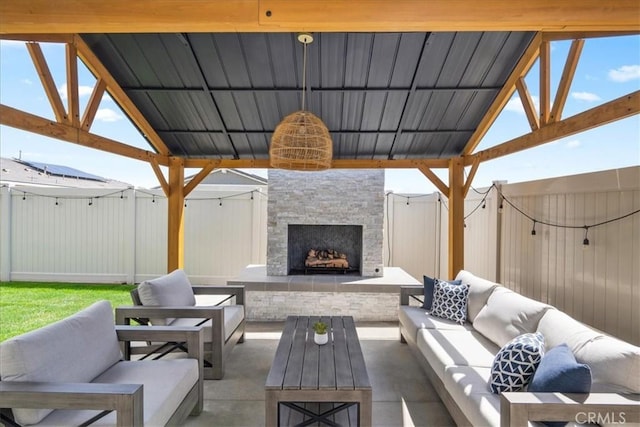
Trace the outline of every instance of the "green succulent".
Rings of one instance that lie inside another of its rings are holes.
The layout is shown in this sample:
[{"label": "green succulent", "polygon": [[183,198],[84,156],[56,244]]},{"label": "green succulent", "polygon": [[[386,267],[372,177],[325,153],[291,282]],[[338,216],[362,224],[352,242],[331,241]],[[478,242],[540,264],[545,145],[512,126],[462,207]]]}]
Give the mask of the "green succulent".
[{"label": "green succulent", "polygon": [[328,329],[328,325],[326,323],[319,321],[320,322],[315,322],[312,327],[314,331],[318,334],[326,334]]}]

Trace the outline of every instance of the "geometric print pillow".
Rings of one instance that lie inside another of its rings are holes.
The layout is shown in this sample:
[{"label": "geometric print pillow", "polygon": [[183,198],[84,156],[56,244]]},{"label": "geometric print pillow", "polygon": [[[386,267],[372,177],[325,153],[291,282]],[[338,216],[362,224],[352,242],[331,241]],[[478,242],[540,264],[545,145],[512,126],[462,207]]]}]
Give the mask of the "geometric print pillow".
[{"label": "geometric print pillow", "polygon": [[536,333],[529,333],[518,336],[504,346],[497,354],[494,359],[491,372],[490,385],[491,392],[498,394],[507,391],[520,391],[529,383],[542,359],[545,351],[545,344],[543,335],[538,332]]},{"label": "geometric print pillow", "polygon": [[461,324],[464,323],[467,317],[467,305],[469,290],[469,285],[465,284],[454,284],[436,279],[434,285],[433,302],[431,311],[431,315],[442,318],[455,321]]}]

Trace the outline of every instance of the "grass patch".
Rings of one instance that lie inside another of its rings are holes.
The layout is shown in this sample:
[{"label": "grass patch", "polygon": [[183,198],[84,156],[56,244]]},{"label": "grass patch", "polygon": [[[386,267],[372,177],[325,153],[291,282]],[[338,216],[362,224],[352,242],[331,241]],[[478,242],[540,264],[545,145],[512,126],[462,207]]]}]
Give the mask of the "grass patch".
[{"label": "grass patch", "polygon": [[131,305],[130,291],[135,285],[72,284],[66,283],[18,282],[0,282],[0,341],[36,329],[73,314],[99,300],[110,300],[113,307],[120,305]]}]

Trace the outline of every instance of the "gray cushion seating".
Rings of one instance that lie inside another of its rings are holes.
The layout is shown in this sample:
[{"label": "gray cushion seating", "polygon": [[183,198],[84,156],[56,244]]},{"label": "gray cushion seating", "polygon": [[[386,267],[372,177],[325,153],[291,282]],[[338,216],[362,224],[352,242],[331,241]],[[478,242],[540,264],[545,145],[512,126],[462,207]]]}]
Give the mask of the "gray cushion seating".
[{"label": "gray cushion seating", "polygon": [[[99,301],[74,315],[34,331],[10,339],[0,344],[0,408],[13,407],[12,414],[17,424],[44,426],[79,425],[102,412],[91,408],[111,409],[114,393],[131,394],[130,401],[117,411],[109,413],[91,425],[101,426],[130,424],[155,426],[179,422],[189,413],[198,414],[202,409],[203,376],[201,346],[202,328],[161,327],[157,328],[146,327],[133,331],[131,327],[115,327],[112,307],[108,301]],[[172,340],[181,339],[193,346],[188,358],[175,360],[143,361],[122,360],[120,342],[142,339]],[[19,390],[27,390],[27,394],[20,395],[27,403],[7,404],[14,401]],[[123,393],[125,385],[134,385],[132,393]],[[136,402],[134,392],[141,395],[141,408]],[[49,393],[42,392],[47,387],[55,391]],[[72,393],[74,397],[64,398],[65,393]]]},{"label": "gray cushion seating", "polygon": [[627,411],[627,423],[640,420],[640,348],[605,334],[579,322],[552,306],[530,299],[490,281],[477,277],[466,271],[461,271],[456,278],[469,286],[466,323],[461,324],[432,316],[418,304],[410,302],[412,297],[423,293],[423,287],[405,287],[401,288],[399,319],[401,340],[409,345],[458,425],[472,425],[495,426],[538,424],[529,420],[529,410],[534,420],[546,416],[552,402],[569,401],[559,393],[505,392],[500,395],[492,393],[489,387],[492,366],[495,356],[506,343],[523,334],[540,332],[544,337],[547,350],[564,343],[570,348],[578,363],[589,365],[592,375],[591,391],[562,410],[554,409],[554,417],[565,417],[556,421],[573,421],[578,412],[601,410],[603,401],[613,411]]},{"label": "gray cushion seating", "polygon": [[[204,326],[204,354],[205,364],[204,373],[205,379],[221,379],[224,375],[225,362],[236,343],[243,342],[245,329],[244,286],[193,286],[182,269],[177,269],[170,273],[141,283],[132,292],[132,299],[136,306],[121,306],[116,308],[116,324],[128,325],[133,321],[144,324],[180,326]],[[133,349],[134,352],[148,352],[155,343],[146,348],[139,346]]]}]

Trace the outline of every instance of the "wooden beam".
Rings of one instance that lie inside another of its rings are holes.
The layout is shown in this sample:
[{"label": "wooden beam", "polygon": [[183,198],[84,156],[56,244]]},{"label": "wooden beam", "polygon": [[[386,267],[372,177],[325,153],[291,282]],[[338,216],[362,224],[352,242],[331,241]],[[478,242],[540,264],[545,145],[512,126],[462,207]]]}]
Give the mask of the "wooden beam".
[{"label": "wooden beam", "polygon": [[438,189],[443,195],[448,196],[450,188],[426,165],[422,165],[417,168],[438,188]]},{"label": "wooden beam", "polygon": [[480,163],[480,159],[476,157],[473,160],[471,169],[469,174],[464,185],[463,193],[463,197],[467,198],[466,197],[471,187],[472,182],[478,169]]},{"label": "wooden beam", "polygon": [[82,39],[79,35],[74,35],[74,45],[77,49],[78,55],[87,67],[94,75],[98,79],[102,78],[106,83],[108,92],[116,103],[120,106],[130,119],[138,128],[151,145],[161,154],[166,156],[171,153],[158,134],[148,122],[117,82]]},{"label": "wooden beam", "polygon": [[501,157],[541,145],[545,143],[569,136],[615,121],[629,117],[640,113],[640,90],[560,121],[552,123],[535,131],[482,151],[476,154],[481,162]]},{"label": "wooden beam", "polygon": [[527,118],[529,122],[531,129],[534,130],[538,129],[540,127],[539,123],[538,114],[529,91],[528,91],[524,77],[520,77],[516,82],[516,87],[525,112]]},{"label": "wooden beam", "polygon": [[[333,159],[331,168],[336,169],[377,169],[381,168],[394,169],[417,169],[421,166],[426,166],[430,168],[447,168],[448,159],[409,159],[387,160],[353,159]],[[268,159],[230,159],[190,158],[185,160],[185,168],[202,168],[213,162],[215,168],[270,168],[270,164]]]},{"label": "wooden beam", "polygon": [[640,31],[575,31],[571,32],[543,32],[543,41],[560,41],[580,39],[596,38],[615,37],[636,35],[640,34]]},{"label": "wooden beam", "polygon": [[66,60],[67,80],[68,122],[75,127],[80,127],[79,106],[78,70],[77,63],[77,54],[75,46],[71,44],[66,44]]},{"label": "wooden beam", "polygon": [[450,159],[449,178],[448,209],[448,273],[449,279],[454,279],[458,272],[464,268],[464,163],[463,158],[459,157]]},{"label": "wooden beam", "polygon": [[45,58],[40,46],[38,43],[27,43],[26,46],[29,53],[35,66],[46,94],[52,107],[55,116],[57,121],[62,123],[67,121],[68,117],[52,76]]},{"label": "wooden beam", "polygon": [[551,65],[550,54],[551,50],[550,46],[550,42],[545,42],[543,41],[540,46],[539,76],[540,78],[539,84],[540,96],[540,104],[539,108],[540,118],[539,122],[540,126],[544,126],[549,122],[551,97],[550,90],[550,80],[551,70],[550,72]]},{"label": "wooden beam", "polygon": [[155,174],[166,197],[169,197],[170,191],[169,185],[166,180],[163,174],[159,164],[155,158],[152,158],[150,162],[149,162]]},{"label": "wooden beam", "polygon": [[211,162],[206,166],[195,176],[191,179],[187,185],[185,185],[184,192],[185,197],[195,189],[199,183],[209,175],[215,168],[215,162]]},{"label": "wooden beam", "polygon": [[53,138],[104,151],[138,160],[148,161],[154,157],[157,161],[166,163],[168,160],[157,154],[128,145],[108,138],[93,134],[72,126],[67,123],[60,123],[12,108],[8,106],[0,104],[0,124],[20,129]]},{"label": "wooden beam", "polygon": [[184,264],[184,163],[183,159],[176,157],[169,157],[169,184],[168,207],[168,239],[167,262],[167,273],[177,269],[183,268]]},{"label": "wooden beam", "polygon": [[90,129],[100,104],[106,88],[106,84],[105,79],[99,78],[96,83],[94,87],[84,112],[80,126],[83,130],[88,131]]},{"label": "wooden beam", "polygon": [[500,91],[482,119],[476,130],[470,138],[463,151],[463,155],[468,155],[473,153],[482,139],[501,112],[509,100],[515,89],[516,82],[522,77],[525,76],[535,62],[538,56],[540,43],[542,38],[539,32],[534,38]]},{"label": "wooden beam", "polygon": [[296,0],[238,0],[216,1],[188,0],[111,0],[107,2],[67,0],[4,0],[0,5],[0,33],[60,33],[201,32],[220,32],[355,31],[501,31],[520,30],[535,31],[547,30],[562,31],[628,31],[640,29],[638,0],[585,0],[578,2],[571,0],[540,0],[536,2],[520,2],[515,8],[511,0],[496,0],[489,2],[478,2],[474,0],[457,0],[454,7],[449,0],[398,0],[391,2],[384,0]]},{"label": "wooden beam", "polygon": [[569,92],[570,87],[574,77],[578,62],[584,43],[583,39],[573,41],[569,51],[563,72],[556,94],[550,116],[550,122],[560,121],[562,114]]}]

